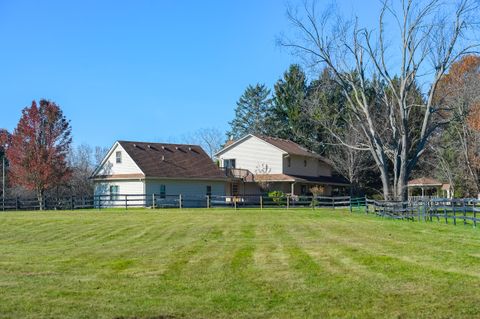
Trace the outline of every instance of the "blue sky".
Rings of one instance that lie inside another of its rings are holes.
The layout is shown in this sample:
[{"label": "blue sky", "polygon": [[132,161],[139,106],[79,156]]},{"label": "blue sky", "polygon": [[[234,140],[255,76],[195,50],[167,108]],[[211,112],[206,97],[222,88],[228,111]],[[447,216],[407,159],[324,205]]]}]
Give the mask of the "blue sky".
[{"label": "blue sky", "polygon": [[[285,16],[286,2],[280,0],[194,1],[20,1],[0,1],[0,126],[13,131],[20,116],[21,110],[35,99],[46,98],[54,101],[62,107],[73,128],[74,143],[108,146],[118,139],[153,141],[171,140],[204,127],[215,127],[223,131],[228,129],[228,123],[233,117],[236,102],[248,84],[259,82],[271,87],[291,63],[298,62],[289,52],[275,45],[276,37],[290,28]],[[364,5],[351,1],[340,1],[339,5],[348,14],[354,13],[365,19],[369,18],[378,1],[371,1],[371,5]]]}]

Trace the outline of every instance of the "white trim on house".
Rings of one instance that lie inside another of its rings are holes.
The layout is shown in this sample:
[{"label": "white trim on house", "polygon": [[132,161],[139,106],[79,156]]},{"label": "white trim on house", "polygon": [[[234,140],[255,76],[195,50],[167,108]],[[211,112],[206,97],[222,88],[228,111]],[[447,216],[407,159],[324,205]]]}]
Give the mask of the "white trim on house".
[{"label": "white trim on house", "polygon": [[[139,171],[140,172],[145,175],[145,173],[143,172],[135,161],[121,145],[118,140],[116,141],[106,154],[103,159],[93,172],[91,176],[91,178],[95,178],[95,177],[102,168],[106,162],[110,157],[115,150],[119,147],[123,153],[127,154],[134,164]],[[122,157],[122,163],[124,160],[123,155]]]}]

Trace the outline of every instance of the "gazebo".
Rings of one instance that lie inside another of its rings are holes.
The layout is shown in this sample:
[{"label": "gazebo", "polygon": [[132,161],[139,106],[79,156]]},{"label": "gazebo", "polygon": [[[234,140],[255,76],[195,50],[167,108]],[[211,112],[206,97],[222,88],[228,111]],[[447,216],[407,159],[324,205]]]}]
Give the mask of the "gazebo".
[{"label": "gazebo", "polygon": [[436,196],[440,197],[442,195],[447,198],[451,198],[452,194],[451,193],[451,185],[449,184],[443,183],[435,179],[426,177],[423,177],[411,180],[407,183],[408,190],[408,196],[411,197],[413,189],[417,188],[421,189],[421,197],[426,197],[426,191],[432,190],[436,190]]}]

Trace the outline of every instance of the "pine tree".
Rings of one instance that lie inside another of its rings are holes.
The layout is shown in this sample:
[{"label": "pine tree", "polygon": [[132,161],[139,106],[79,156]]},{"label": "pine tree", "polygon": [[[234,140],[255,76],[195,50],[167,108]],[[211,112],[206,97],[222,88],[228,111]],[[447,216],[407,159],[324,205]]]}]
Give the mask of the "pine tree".
[{"label": "pine tree", "polygon": [[283,79],[278,80],[274,87],[274,105],[270,117],[270,122],[268,126],[270,130],[270,135],[286,139],[290,139],[299,134],[306,119],[303,111],[305,99],[307,94],[307,80],[305,74],[299,65],[293,64],[289,68],[284,74]]},{"label": "pine tree", "polygon": [[272,101],[270,97],[271,91],[263,84],[256,84],[255,86],[249,85],[237,103],[237,106],[235,110],[235,117],[233,121],[229,122],[231,129],[227,134],[232,138],[237,139],[247,134],[267,134],[265,124],[267,116],[271,109]]}]

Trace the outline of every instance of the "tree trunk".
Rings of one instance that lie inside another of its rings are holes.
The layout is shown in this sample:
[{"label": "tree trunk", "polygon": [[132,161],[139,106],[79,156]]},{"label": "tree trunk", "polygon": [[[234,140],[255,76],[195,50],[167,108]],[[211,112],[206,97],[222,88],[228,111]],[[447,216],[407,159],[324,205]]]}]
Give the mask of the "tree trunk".
[{"label": "tree trunk", "polygon": [[381,177],[383,193],[384,200],[388,200],[392,199],[390,197],[391,194],[390,189],[390,185],[388,177],[388,171],[384,168],[380,168]]},{"label": "tree trunk", "polygon": [[37,190],[37,198],[39,202],[39,210],[43,210],[45,209],[44,204],[44,191],[42,188],[41,190]]}]

